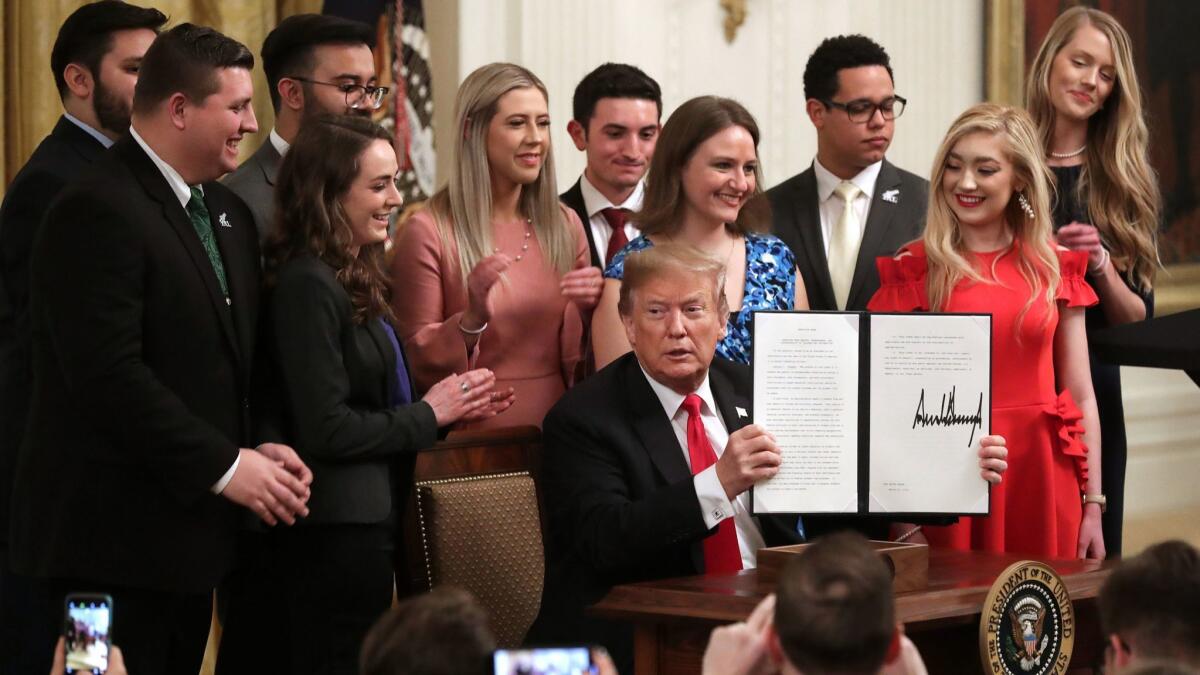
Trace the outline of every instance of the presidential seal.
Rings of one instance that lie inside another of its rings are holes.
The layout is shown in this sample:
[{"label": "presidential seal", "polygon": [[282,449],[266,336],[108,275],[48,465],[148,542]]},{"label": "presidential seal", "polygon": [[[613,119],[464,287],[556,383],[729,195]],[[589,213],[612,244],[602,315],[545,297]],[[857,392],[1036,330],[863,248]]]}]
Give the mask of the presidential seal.
[{"label": "presidential seal", "polygon": [[1066,672],[1071,658],[1075,630],[1072,604],[1062,580],[1051,568],[1039,562],[1023,561],[1009,566],[994,582],[987,596],[982,610],[980,628],[980,651],[984,672],[996,675],[1061,675]]}]

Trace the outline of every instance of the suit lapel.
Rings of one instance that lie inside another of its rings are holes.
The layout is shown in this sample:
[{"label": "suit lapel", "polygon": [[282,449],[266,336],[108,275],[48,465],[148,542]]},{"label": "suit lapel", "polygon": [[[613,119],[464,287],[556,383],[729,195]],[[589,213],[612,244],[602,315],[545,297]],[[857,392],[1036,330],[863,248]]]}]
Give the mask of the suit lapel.
[{"label": "suit lapel", "polygon": [[814,169],[811,165],[808,170],[801,174],[797,191],[794,196],[793,211],[795,215],[798,235],[802,243],[802,251],[794,251],[793,254],[805,256],[808,262],[808,269],[812,272],[804,278],[805,285],[815,286],[819,293],[824,307],[835,308],[836,302],[833,293],[821,225],[817,183]]},{"label": "suit lapel", "polygon": [[[898,200],[906,197],[898,193],[901,183],[900,174],[891,164],[883,160],[876,182],[868,217],[860,245],[851,287],[847,302],[847,307],[858,307],[865,306],[866,298],[859,302],[866,281],[875,264],[875,252],[880,250],[885,237],[894,220],[900,205]],[[882,196],[886,193],[893,195],[897,201],[885,201]]]},{"label": "suit lapel", "polygon": [[385,405],[390,407],[390,403],[393,399],[392,394],[398,387],[396,356],[390,340],[386,334],[380,320],[367,320],[366,327],[367,332],[381,356],[387,376],[384,380],[383,401]]},{"label": "suit lapel", "polygon": [[[732,380],[718,367],[710,367],[709,373],[710,379],[710,386],[716,405],[729,434],[731,434],[752,422],[752,407],[750,399],[742,393],[738,392]],[[714,365],[718,364],[714,359]]]},{"label": "suit lapel", "polygon": [[636,357],[631,353],[622,357],[622,379],[630,406],[633,426],[652,462],[667,484],[673,484],[690,478],[691,474],[676,435],[658,397],[654,393],[639,366]]},{"label": "suit lapel", "polygon": [[592,265],[604,269],[604,262],[595,242],[582,193],[581,178],[566,192],[561,195],[560,200],[576,212],[580,219],[587,239],[592,261]]},{"label": "suit lapel", "polygon": [[[255,322],[259,280],[257,272],[258,267],[257,252],[249,249],[245,244],[247,237],[237,230],[245,227],[254,228],[253,222],[239,222],[234,211],[226,201],[225,194],[213,183],[205,184],[205,201],[210,213],[214,234],[223,262],[230,295],[231,311],[220,312],[231,319],[231,329],[235,329],[230,338],[239,348],[241,354],[252,354],[252,338],[255,334]],[[219,305],[226,304],[217,285],[216,296]],[[215,272],[210,275],[216,284]],[[206,270],[211,271],[211,262]]]},{"label": "suit lapel", "polygon": [[269,137],[259,149],[254,156],[262,170],[266,183],[272,186],[275,185],[280,162],[282,158]]},{"label": "suit lapel", "polygon": [[[150,158],[131,137],[125,137],[114,148],[125,154],[132,172],[149,196],[160,204],[164,218],[176,233],[199,274],[231,348],[236,356],[240,353],[231,313],[223,295],[211,263],[185,210],[165,178]],[[216,221],[219,213],[211,208],[214,230],[220,228]]]}]

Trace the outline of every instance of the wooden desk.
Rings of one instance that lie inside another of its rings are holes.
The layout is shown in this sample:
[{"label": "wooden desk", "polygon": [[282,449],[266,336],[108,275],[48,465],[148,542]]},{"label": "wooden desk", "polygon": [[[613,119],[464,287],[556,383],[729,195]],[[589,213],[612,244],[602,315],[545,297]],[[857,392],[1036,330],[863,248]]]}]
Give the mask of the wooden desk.
[{"label": "wooden desk", "polygon": [[[761,599],[773,589],[753,569],[734,574],[705,577],[693,577],[616,586],[592,611],[635,623],[635,671],[637,675],[699,674],[702,654],[713,627],[745,619]],[[936,550],[930,552],[929,584],[927,589],[896,595],[897,618],[920,651],[931,675],[981,673],[978,632],[981,609],[990,584],[1009,565],[1028,556]],[[1074,604],[1077,630],[1070,672],[1085,673],[1102,662],[1104,645],[1100,630],[1095,598],[1111,564],[1078,560],[1045,560],[1063,579]]]}]

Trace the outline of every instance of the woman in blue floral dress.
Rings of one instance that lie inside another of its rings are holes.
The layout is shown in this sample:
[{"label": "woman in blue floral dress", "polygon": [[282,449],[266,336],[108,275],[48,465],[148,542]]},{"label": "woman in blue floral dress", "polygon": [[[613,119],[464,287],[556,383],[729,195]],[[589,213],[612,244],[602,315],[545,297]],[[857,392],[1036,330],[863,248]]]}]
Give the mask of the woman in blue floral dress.
[{"label": "woman in blue floral dress", "polygon": [[605,272],[605,288],[593,319],[593,346],[597,369],[631,350],[616,308],[626,254],[666,242],[687,243],[726,263],[726,295],[731,311],[725,336],[717,346],[717,356],[742,363],[751,363],[751,316],[754,311],[807,309],[807,296],[792,253],[779,238],[755,231],[753,218],[741,208],[762,189],[757,153],[759,131],[753,117],[737,101],[707,95],[689,100],[678,108],[663,127],[649,172],[642,211],[632,217],[643,233],[615,255]]}]

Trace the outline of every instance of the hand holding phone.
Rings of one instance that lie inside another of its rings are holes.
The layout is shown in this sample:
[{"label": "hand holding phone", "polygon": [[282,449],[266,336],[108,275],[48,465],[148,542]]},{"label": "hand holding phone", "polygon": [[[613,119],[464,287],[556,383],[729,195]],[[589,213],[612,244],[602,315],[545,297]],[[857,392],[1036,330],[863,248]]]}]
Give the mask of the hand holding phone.
[{"label": "hand holding phone", "polygon": [[113,603],[110,595],[95,593],[73,593],[67,595],[65,602],[65,621],[63,639],[64,651],[63,672],[67,674],[83,673],[101,675],[109,673],[111,643],[110,636]]}]

